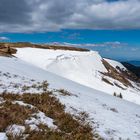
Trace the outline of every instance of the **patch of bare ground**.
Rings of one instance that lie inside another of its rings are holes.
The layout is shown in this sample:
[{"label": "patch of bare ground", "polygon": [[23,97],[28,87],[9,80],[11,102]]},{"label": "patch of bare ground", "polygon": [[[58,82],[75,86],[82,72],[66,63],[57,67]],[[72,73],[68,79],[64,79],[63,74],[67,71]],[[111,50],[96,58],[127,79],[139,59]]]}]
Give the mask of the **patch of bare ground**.
[{"label": "patch of bare ground", "polygon": [[47,49],[60,50],[64,50],[79,51],[90,51],[88,49],[75,47],[69,46],[56,45],[42,44],[34,44],[27,42],[19,42],[15,43],[0,43],[0,46],[7,46],[13,48],[22,48],[27,47],[36,48]]},{"label": "patch of bare ground", "polygon": [[102,81],[104,81],[104,82],[113,86],[115,85],[116,86],[122,89],[122,90],[126,90],[127,89],[122,87],[122,86],[115,82],[114,83],[110,82],[107,78],[103,77],[102,76]]},{"label": "patch of bare ground", "polygon": [[56,91],[59,95],[64,96],[73,96],[78,97],[78,96],[64,89],[55,89],[53,90],[54,94]]},{"label": "patch of bare ground", "polygon": [[101,72],[103,75],[110,77],[117,80],[127,87],[129,87],[127,86],[134,87],[132,85],[126,77],[125,77],[124,73],[120,72],[119,72],[106,61],[103,59],[102,62],[107,70],[109,71],[105,73]]},{"label": "patch of bare ground", "polygon": [[104,82],[113,86],[113,83],[112,83],[107,79],[103,77],[102,76],[102,81],[104,81]]},{"label": "patch of bare ground", "polygon": [[128,70],[124,70],[120,69],[121,68],[117,66],[116,68],[126,77],[132,81],[139,83],[140,83],[140,78],[134,73]]},{"label": "patch of bare ground", "polygon": [[[26,139],[29,140],[91,140],[98,139],[102,140],[99,135],[94,132],[93,131],[91,127],[87,122],[86,124],[84,117],[86,117],[87,115],[85,112],[80,114],[83,116],[82,121],[79,119],[70,114],[65,112],[65,106],[60,103],[59,100],[54,97],[50,91],[47,91],[41,94],[21,94],[23,95],[15,94],[11,94],[5,93],[0,95],[6,102],[1,106],[3,106],[1,110],[0,111],[0,118],[2,121],[0,128],[1,131],[4,131],[7,126],[14,123],[23,125],[25,120],[30,117],[30,116],[35,110],[30,109],[32,108],[23,107],[22,105],[22,107],[16,104],[14,105],[10,103],[15,100],[22,101],[25,103],[30,104],[34,106],[40,111],[44,112],[46,116],[47,116],[53,119],[55,125],[59,128],[56,130],[52,130],[42,124],[41,124],[37,127],[41,128],[41,131],[32,131],[27,127],[26,126],[26,131],[20,137],[20,138],[17,137],[16,139],[21,139],[22,138],[26,135]],[[11,140],[15,139],[12,135],[11,135],[7,137]]]},{"label": "patch of bare ground", "polygon": [[118,84],[119,83],[114,82],[114,86],[115,85],[123,90],[127,90]]},{"label": "patch of bare ground", "polygon": [[68,91],[63,89],[60,89],[55,91],[59,92],[61,95],[66,96],[71,96],[73,94],[69,92]]},{"label": "patch of bare ground", "polygon": [[11,47],[6,44],[4,44],[4,45],[0,43],[0,56],[4,56],[9,57],[16,53],[18,51],[16,49]]}]

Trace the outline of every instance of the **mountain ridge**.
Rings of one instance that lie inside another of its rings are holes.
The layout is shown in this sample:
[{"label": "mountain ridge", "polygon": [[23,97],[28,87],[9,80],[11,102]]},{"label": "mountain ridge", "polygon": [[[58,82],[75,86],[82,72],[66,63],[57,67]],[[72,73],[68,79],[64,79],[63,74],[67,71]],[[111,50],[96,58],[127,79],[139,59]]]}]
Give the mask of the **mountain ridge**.
[{"label": "mountain ridge", "polygon": [[[122,94],[124,99],[131,101],[132,101],[139,104],[139,84],[138,80],[136,81],[137,78],[120,63],[116,61],[111,60],[102,58],[99,54],[99,53],[94,51],[84,52],[71,51],[57,50],[52,50],[44,49],[46,50],[36,48],[32,48],[26,47],[28,48],[17,48],[17,52],[15,56],[23,60],[43,69],[44,70],[48,71],[63,77],[79,83],[95,89],[98,89],[102,91],[106,91],[107,94],[114,95],[115,91],[119,96],[120,92]],[[128,97],[131,96],[134,95],[132,99]],[[103,59],[106,63],[107,64],[103,64]],[[109,69],[107,69],[107,66],[109,66]],[[110,82],[105,82],[108,81]]]},{"label": "mountain ridge", "polygon": [[[85,135],[90,136],[93,134],[93,140],[96,135],[96,139],[131,139],[140,140],[140,135],[139,131],[140,127],[140,110],[139,106],[140,100],[140,94],[139,83],[135,81],[135,76],[125,67],[120,63],[113,60],[102,58],[98,52],[92,51],[85,52],[65,50],[44,49],[29,47],[22,48],[16,48],[17,52],[13,56],[15,57],[6,57],[0,56],[0,90],[1,94],[0,99],[0,105],[6,103],[4,99],[12,99],[11,108],[15,102],[23,106],[30,106],[37,105],[43,112],[39,112],[43,118],[51,120],[51,126],[58,128],[60,127],[59,123],[63,123],[63,121],[68,121],[64,119],[57,120],[57,123],[53,124],[53,121],[56,121],[56,115],[60,115],[59,111],[54,115],[49,116],[47,112],[52,113],[50,107],[42,106],[48,100],[48,95],[54,98],[62,104],[65,108],[64,112],[71,114],[71,121],[74,119],[79,118],[80,124],[85,126],[87,124],[91,125],[85,129],[92,131],[92,134],[85,131]],[[21,128],[25,128],[24,124],[20,125],[13,124],[10,126],[5,126],[6,130],[1,132],[0,135],[5,136],[10,132],[15,136],[15,130],[19,128],[22,134],[28,133]],[[31,116],[32,123],[30,124],[30,119],[24,120],[28,123],[29,127],[33,128],[36,134],[38,126],[32,126],[32,124],[37,124],[38,121]],[[63,126],[67,127],[66,131],[71,126],[68,122]],[[74,134],[76,129],[70,129]],[[42,90],[47,92],[42,95]],[[122,98],[118,98],[121,92]],[[54,104],[51,101],[49,105]],[[68,134],[63,132],[64,136]],[[48,121],[44,124],[48,125]],[[84,119],[87,122],[83,122]]]}]

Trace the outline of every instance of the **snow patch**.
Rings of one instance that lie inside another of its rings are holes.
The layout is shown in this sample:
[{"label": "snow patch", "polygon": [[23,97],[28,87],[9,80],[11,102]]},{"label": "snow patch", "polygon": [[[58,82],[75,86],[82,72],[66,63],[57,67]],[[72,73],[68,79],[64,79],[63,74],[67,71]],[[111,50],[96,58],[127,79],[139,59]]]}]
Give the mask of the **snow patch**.
[{"label": "snow patch", "polygon": [[120,67],[120,69],[125,70],[123,71],[127,70],[120,62],[113,60],[109,59],[105,59],[108,63],[116,69],[116,67]]},{"label": "snow patch", "polygon": [[34,108],[34,106],[30,104],[25,103],[22,101],[14,101],[11,103],[16,104],[18,104],[22,106],[27,106],[31,108]]},{"label": "snow patch", "polygon": [[25,126],[13,124],[13,125],[8,126],[6,130],[6,134],[12,134],[14,136],[20,136],[23,132],[24,134],[25,128]]},{"label": "snow patch", "polygon": [[4,103],[5,102],[3,98],[1,96],[0,98],[0,104]]},{"label": "snow patch", "polygon": [[7,135],[6,137],[6,133],[4,133],[0,132],[0,140],[8,140]]},{"label": "snow patch", "polygon": [[57,126],[53,124],[53,119],[52,119],[48,117],[42,112],[37,112],[39,113],[36,113],[31,116],[34,116],[25,121],[26,122],[24,123],[29,125],[31,129],[33,129],[37,130],[39,128],[35,127],[39,125],[39,124],[43,124],[52,129],[57,129]]},{"label": "snow patch", "polygon": [[[50,128],[55,129],[57,129],[57,126],[52,123],[54,122],[53,119],[50,118],[46,116],[43,112],[40,111],[37,113],[32,114],[32,117],[27,120],[25,120],[25,124],[29,125],[31,130],[35,130],[38,131],[39,130],[38,126],[39,124],[43,124]],[[22,101],[15,101],[11,103],[22,105],[20,106],[27,106],[31,108],[35,108],[36,107],[30,104],[25,103]]]}]

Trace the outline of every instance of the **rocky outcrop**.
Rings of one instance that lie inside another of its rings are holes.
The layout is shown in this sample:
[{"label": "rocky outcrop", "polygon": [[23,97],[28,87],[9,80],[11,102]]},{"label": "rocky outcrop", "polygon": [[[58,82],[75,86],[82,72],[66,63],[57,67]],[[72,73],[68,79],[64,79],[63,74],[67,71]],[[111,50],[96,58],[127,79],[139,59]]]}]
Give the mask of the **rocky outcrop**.
[{"label": "rocky outcrop", "polygon": [[3,56],[13,56],[11,55],[16,54],[17,50],[16,49],[9,46],[10,45],[4,44],[6,45],[0,45],[0,55]]}]

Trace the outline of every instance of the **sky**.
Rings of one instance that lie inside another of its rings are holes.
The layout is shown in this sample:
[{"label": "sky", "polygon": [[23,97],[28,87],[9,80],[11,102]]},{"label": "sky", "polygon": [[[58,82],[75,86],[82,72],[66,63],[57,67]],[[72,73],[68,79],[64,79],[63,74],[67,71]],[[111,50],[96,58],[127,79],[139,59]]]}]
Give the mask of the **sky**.
[{"label": "sky", "polygon": [[19,0],[1,0],[0,5],[0,41],[5,42],[22,42],[45,43],[55,43],[74,46],[83,47],[98,51],[104,57],[120,60],[140,60],[140,0],[23,0],[19,2]]}]

